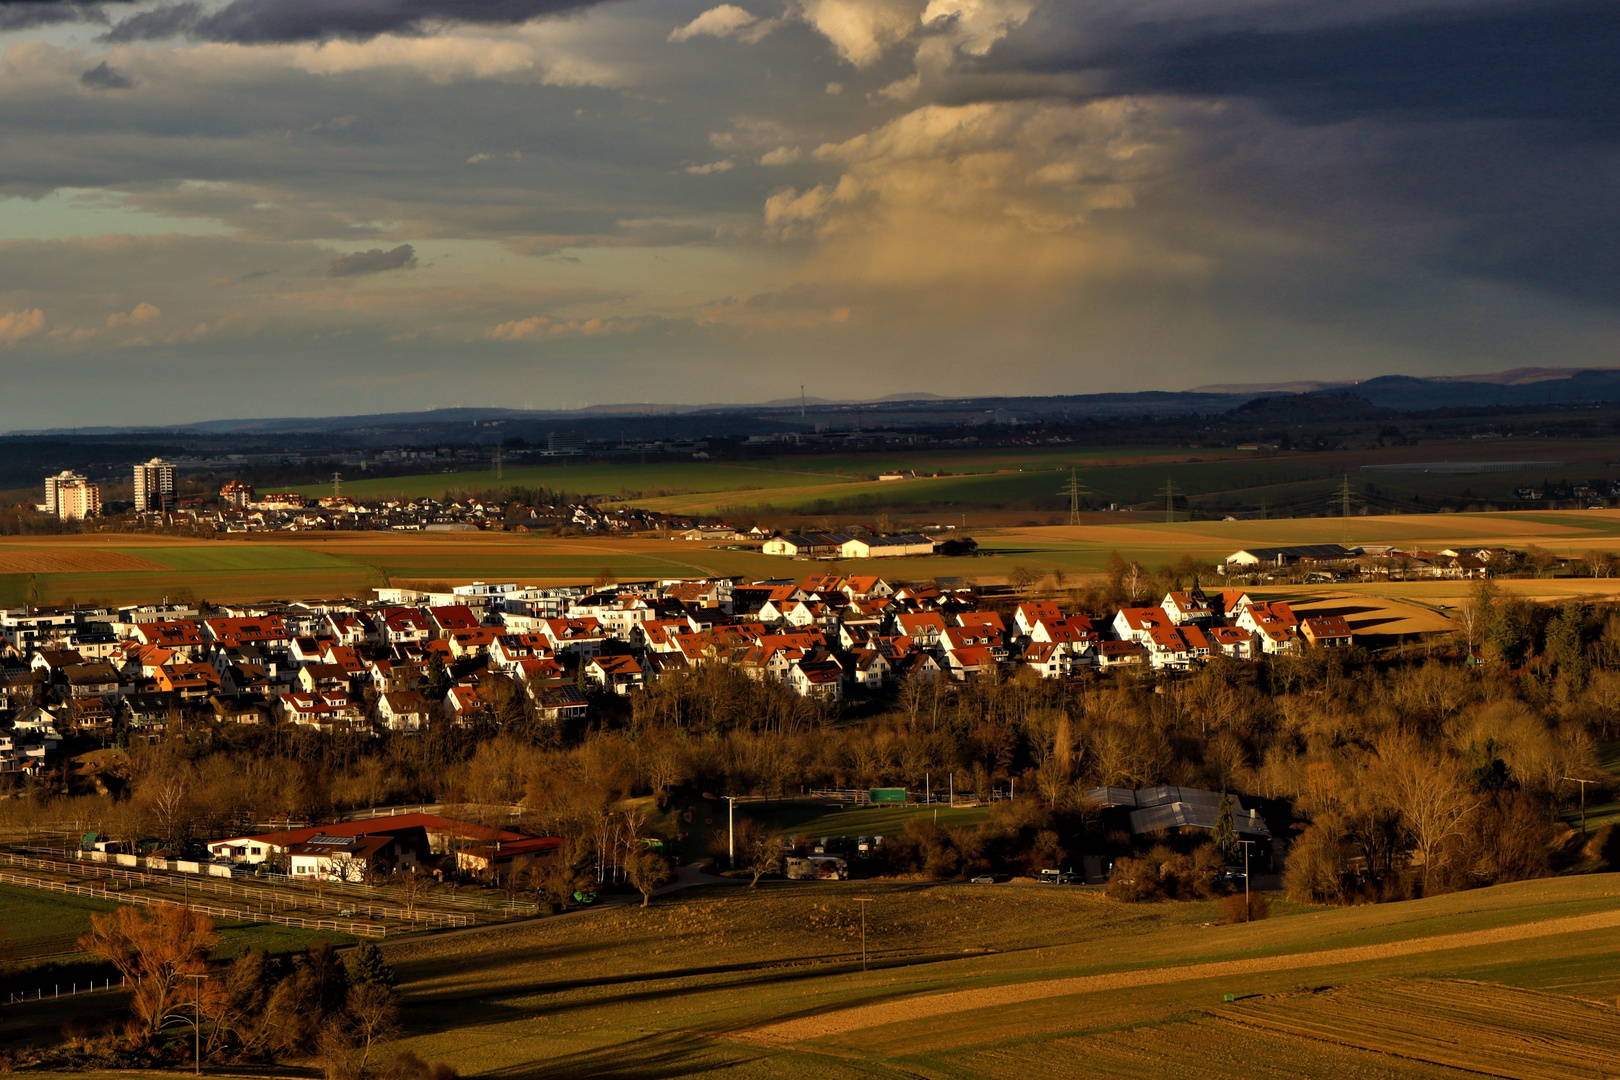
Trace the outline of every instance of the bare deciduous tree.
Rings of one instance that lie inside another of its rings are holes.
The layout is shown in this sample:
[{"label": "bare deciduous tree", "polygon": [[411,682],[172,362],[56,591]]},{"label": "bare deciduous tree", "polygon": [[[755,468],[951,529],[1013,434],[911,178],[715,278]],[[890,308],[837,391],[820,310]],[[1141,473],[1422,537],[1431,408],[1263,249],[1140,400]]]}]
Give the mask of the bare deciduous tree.
[{"label": "bare deciduous tree", "polygon": [[129,906],[91,917],[91,930],[78,940],[81,948],[111,963],[134,987],[130,1006],[148,1038],[156,1033],[181,996],[188,975],[206,973],[208,953],[219,940],[212,922],[205,916],[178,905],[163,904],[143,912]]},{"label": "bare deciduous tree", "polygon": [[1376,749],[1388,804],[1398,812],[1411,837],[1414,854],[1421,864],[1423,882],[1426,890],[1433,872],[1444,863],[1446,844],[1461,833],[1465,822],[1480,804],[1460,764],[1442,751],[1410,737],[1392,736],[1382,741]]}]

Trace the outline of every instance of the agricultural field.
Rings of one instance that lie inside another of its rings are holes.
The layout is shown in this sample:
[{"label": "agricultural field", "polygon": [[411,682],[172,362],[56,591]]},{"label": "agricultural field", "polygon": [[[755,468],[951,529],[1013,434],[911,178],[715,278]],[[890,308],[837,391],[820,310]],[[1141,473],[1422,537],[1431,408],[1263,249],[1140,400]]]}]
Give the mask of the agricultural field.
[{"label": "agricultural field", "polygon": [[[1173,485],[1181,510],[1203,517],[1220,517],[1233,506],[1314,515],[1338,510],[1340,484],[1349,479],[1355,508],[1377,512],[1412,506],[1417,500],[1458,499],[1486,508],[1515,502],[1514,489],[1523,485],[1620,480],[1612,444],[1603,440],[1556,439],[1519,443],[1431,441],[1417,445],[1322,452],[1252,452],[1167,446],[922,449],[836,455],[780,455],[739,462],[566,463],[507,467],[499,479],[491,469],[344,480],[344,493],[363,498],[441,496],[514,487],[546,488],[578,495],[612,496],[621,503],[678,513],[774,518],[813,515],[902,515],[927,520],[967,513],[979,523],[1015,524],[1021,518],[1045,519],[1068,508],[1060,491],[1074,469],[1092,504],[1151,510],[1164,507],[1166,484]],[[1533,469],[1481,474],[1363,471],[1361,467],[1435,461],[1535,460],[1555,463]],[[915,471],[917,479],[879,483],[878,473]],[[310,484],[295,489],[308,496],[331,494],[328,485]]]},{"label": "agricultural field", "polygon": [[83,897],[54,894],[18,886],[0,885],[0,910],[3,914],[4,938],[0,940],[0,967],[22,967],[47,959],[79,958],[76,939],[90,928],[90,915],[112,910],[119,906],[112,902]]},{"label": "agricultural field", "polygon": [[[430,1060],[450,1061],[465,1075],[727,1076],[731,1077],[1056,1076],[1315,1077],[1325,1075],[1414,1078],[1608,1076],[1620,1055],[1619,972],[1611,962],[1620,941],[1620,883],[1610,874],[1511,885],[1400,904],[1325,910],[1275,903],[1272,918],[1252,924],[1218,925],[1214,903],[1119,904],[1092,890],[1017,884],[986,886],[877,882],[708,887],[666,896],[647,909],[629,906],[443,939],[422,939],[385,946],[406,991],[406,1046]],[[867,935],[870,971],[861,971],[859,896],[871,898]]]},{"label": "agricultural field", "polygon": [[[793,489],[851,484],[875,484],[878,473],[900,471],[977,475],[1060,470],[1097,463],[1146,463],[1187,459],[1187,450],[1173,447],[1072,448],[1062,451],[1016,449],[834,455],[795,455],[762,458],[746,462],[661,461],[650,463],[560,463],[541,466],[508,466],[498,479],[493,470],[422,473],[408,476],[344,480],[343,493],[362,498],[429,497],[510,487],[546,488],[574,494],[617,495],[636,501],[701,496],[716,493],[749,493],[741,501],[767,501]],[[331,494],[330,485],[314,484],[292,489],[311,497]]]},{"label": "agricultural field", "polygon": [[[731,545],[640,537],[542,537],[519,533],[398,534],[369,532],[281,533],[196,540],[128,534],[90,534],[56,537],[0,537],[0,605],[88,602],[122,603],[203,597],[216,602],[361,595],[379,585],[427,585],[506,580],[535,585],[588,583],[604,575],[623,580],[720,575],[801,577],[816,571],[878,573],[901,582],[949,576],[980,584],[1004,583],[1016,568],[1029,567],[1050,575],[1041,588],[1061,592],[1100,571],[1113,551],[1149,566],[1169,565],[1187,554],[1215,562],[1241,546],[1343,541],[1435,548],[1459,545],[1542,546],[1558,554],[1579,555],[1589,550],[1620,550],[1620,511],[1554,511],[1550,512],[1374,516],[1309,520],[1160,522],[1137,515],[1094,513],[1082,524],[976,529],[981,557],[793,562]],[[1459,602],[1472,586],[1460,580],[1337,585],[1333,592],[1436,610]],[[1620,579],[1507,580],[1504,587],[1542,600],[1616,594]]]}]

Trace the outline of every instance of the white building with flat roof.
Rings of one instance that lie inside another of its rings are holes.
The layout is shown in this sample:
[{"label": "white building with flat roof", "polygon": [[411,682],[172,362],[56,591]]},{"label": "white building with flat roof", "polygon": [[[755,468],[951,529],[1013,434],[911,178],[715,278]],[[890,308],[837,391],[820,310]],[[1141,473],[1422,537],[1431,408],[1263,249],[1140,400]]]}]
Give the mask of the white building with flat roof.
[{"label": "white building with flat roof", "polygon": [[133,493],[134,509],[138,512],[163,512],[173,508],[176,489],[176,467],[160,458],[155,457],[145,463],[135,465],[133,471]]}]

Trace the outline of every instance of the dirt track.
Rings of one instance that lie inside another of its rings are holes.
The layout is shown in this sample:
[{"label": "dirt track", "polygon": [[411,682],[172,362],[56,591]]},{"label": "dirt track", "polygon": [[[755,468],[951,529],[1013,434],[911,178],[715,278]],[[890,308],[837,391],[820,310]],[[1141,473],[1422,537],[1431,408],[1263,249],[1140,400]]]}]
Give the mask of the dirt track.
[{"label": "dirt track", "polygon": [[1444,935],[1399,942],[1234,961],[1130,971],[949,992],[894,1002],[862,1006],[766,1025],[733,1036],[747,1041],[778,1044],[825,1038],[851,1031],[983,1008],[1002,1007],[1040,999],[1179,982],[1375,961],[1426,953],[1490,945],[1556,935],[1620,927],[1620,910],[1591,915],[1570,917],[1501,928]]}]

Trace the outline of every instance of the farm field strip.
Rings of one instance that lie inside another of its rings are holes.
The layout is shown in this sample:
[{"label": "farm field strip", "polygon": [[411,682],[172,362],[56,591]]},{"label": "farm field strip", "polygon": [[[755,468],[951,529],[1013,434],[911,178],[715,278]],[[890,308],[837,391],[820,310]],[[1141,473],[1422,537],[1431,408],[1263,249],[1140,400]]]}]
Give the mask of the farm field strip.
[{"label": "farm field strip", "polygon": [[814,1041],[858,1030],[982,1009],[997,1009],[1043,999],[1180,982],[1366,963],[1398,957],[1498,945],[1557,935],[1585,933],[1620,927],[1620,909],[1523,925],[1425,937],[1398,942],[1230,961],[1174,966],[962,990],[855,1007],[766,1025],[738,1036],[772,1044]]},{"label": "farm field strip", "polygon": [[[1347,1002],[1360,986],[1380,1008],[1408,980],[1428,980],[1412,1000],[1434,997],[1436,1031],[1453,1009],[1466,1016],[1469,987],[1524,1016],[1520,1056],[1489,1074],[1539,1080],[1620,1042],[1606,1025],[1566,1038],[1558,1001],[1611,998],[1620,988],[1611,960],[1620,938],[1620,899],[1612,879],[1601,875],[1523,883],[1405,903],[1348,909],[1308,909],[1278,901],[1269,920],[1244,926],[1210,926],[1213,903],[1124,905],[1087,891],[1037,886],[979,886],[877,881],[690,890],[657,900],[652,908],[622,907],[472,933],[384,944],[406,994],[407,1047],[429,1060],[453,1060],[467,1075],[654,1075],[766,1080],[798,1078],[1050,1076],[1060,1078],[1163,1076],[1308,1080],[1331,1075],[1408,1080],[1456,1080],[1480,1074],[1479,1061],[1462,1068],[1335,1039],[1331,1031],[1264,1031],[1243,1021],[1279,1001],[1277,1015],[1290,1024],[1300,987],[1340,986]],[[907,1006],[923,991],[1016,990],[1076,975],[1130,979],[1109,992],[1049,997],[850,1030],[804,1042],[763,1041],[748,1034],[773,1025],[842,1016],[850,1008]],[[860,925],[854,896],[872,896],[872,971],[859,971]],[[1382,949],[1384,959],[1310,968],[1294,966],[1347,947]],[[1294,962],[1280,970],[1211,977],[1212,963],[1268,964],[1279,957]],[[1141,976],[1170,967],[1191,967],[1198,978],[1145,983]],[[1587,1004],[1567,1014],[1579,1024]]]},{"label": "farm field strip", "polygon": [[1620,1018],[1612,1007],[1541,992],[1454,980],[1414,979],[1328,990],[1251,998],[1219,1010],[1220,1018],[1267,1036],[1281,1034],[1422,1060],[1463,1070],[1476,1069],[1484,1061],[1495,1063],[1492,1072],[1525,1080],[1563,1080],[1576,1077],[1610,1077],[1620,1043]]},{"label": "farm field strip", "polygon": [[[1099,572],[1113,551],[1151,566],[1173,563],[1185,553],[1216,560],[1243,546],[1339,541],[1345,532],[1342,519],[1161,523],[1095,515],[1105,524],[1002,528],[978,532],[981,557],[803,562],[718,545],[643,537],[550,538],[518,533],[431,534],[351,533],[290,533],[191,541],[124,534],[0,538],[0,604],[149,601],[182,593],[218,601],[358,595],[377,585],[506,580],[537,585],[586,583],[605,571],[620,580],[718,575],[801,577],[812,572],[877,573],[900,582],[951,576],[973,583],[1002,583],[1020,566],[1083,576]],[[1352,536],[1362,543],[1387,542],[1413,547],[1539,544],[1562,554],[1578,555],[1590,549],[1620,550],[1620,513],[1572,511],[1535,514],[1536,521],[1501,514],[1411,515],[1354,519]],[[1338,584],[1333,592],[1431,605],[1457,603],[1473,589],[1472,581],[1423,581]],[[1504,579],[1503,588],[1539,599],[1620,594],[1620,578]],[[1381,632],[1409,632],[1426,618],[1409,611]],[[5,566],[61,567],[57,570],[5,571]]]}]

